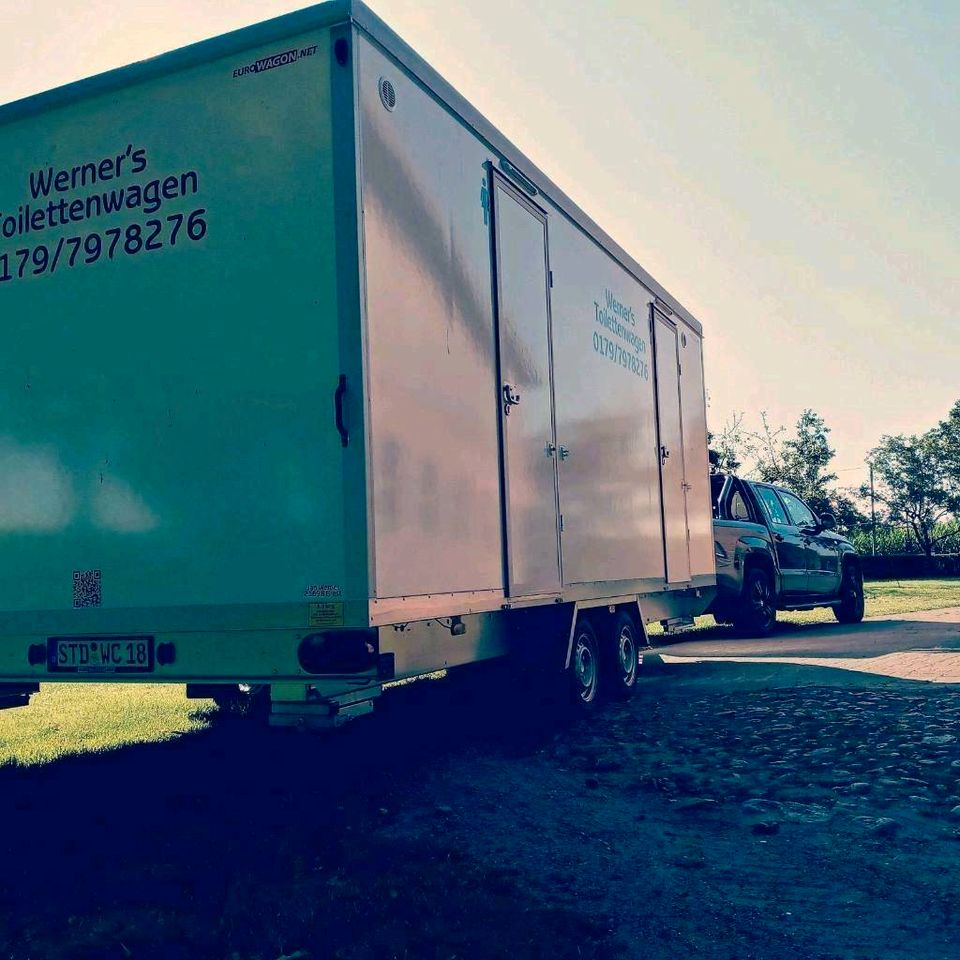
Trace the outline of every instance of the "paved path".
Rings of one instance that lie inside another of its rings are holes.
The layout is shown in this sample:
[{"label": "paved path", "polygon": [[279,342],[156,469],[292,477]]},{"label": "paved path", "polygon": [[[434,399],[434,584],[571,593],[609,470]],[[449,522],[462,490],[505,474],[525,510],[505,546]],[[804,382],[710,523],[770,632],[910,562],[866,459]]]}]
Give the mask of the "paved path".
[{"label": "paved path", "polygon": [[[824,670],[843,671],[847,676],[833,675],[833,679],[844,684],[859,681],[850,674],[939,683],[960,683],[960,607],[866,620],[855,626],[832,624],[804,627],[782,625],[774,636],[766,639],[738,639],[725,636],[662,643],[654,650],[670,668],[711,664],[741,664],[751,666],[737,678],[788,686],[824,682]],[[714,671],[699,669],[696,675],[705,679]]]}]

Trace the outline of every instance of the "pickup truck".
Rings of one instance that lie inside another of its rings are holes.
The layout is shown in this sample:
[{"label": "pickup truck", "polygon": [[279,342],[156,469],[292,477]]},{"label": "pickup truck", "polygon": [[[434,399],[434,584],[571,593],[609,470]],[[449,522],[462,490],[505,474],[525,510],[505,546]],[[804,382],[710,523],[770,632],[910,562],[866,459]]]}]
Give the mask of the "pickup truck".
[{"label": "pickup truck", "polygon": [[864,614],[863,578],[858,556],[851,542],[835,532],[835,518],[829,514],[818,516],[799,497],[779,486],[747,480],[730,474],[712,474],[711,486],[718,592],[710,611],[719,622],[734,624],[739,631],[750,636],[768,636],[774,629],[777,610],[801,610],[830,606],[839,622],[849,624],[860,622]]}]

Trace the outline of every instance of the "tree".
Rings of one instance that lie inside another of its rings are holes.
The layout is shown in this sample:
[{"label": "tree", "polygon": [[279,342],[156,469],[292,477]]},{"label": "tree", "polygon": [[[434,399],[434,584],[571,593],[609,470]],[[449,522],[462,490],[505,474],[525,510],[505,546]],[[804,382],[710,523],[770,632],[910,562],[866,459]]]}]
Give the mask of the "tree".
[{"label": "tree", "polygon": [[[832,493],[829,505],[836,520],[838,529],[850,533],[865,528],[869,529],[869,518],[859,507],[854,499],[845,492]],[[859,490],[850,490],[855,496],[859,496]]]},{"label": "tree", "polygon": [[954,512],[960,512],[960,399],[951,408],[946,419],[940,422],[936,431],[942,457],[946,483],[951,497],[958,501],[954,506]]},{"label": "tree", "polygon": [[744,413],[735,413],[724,423],[722,430],[718,433],[708,432],[707,438],[709,448],[716,456],[716,460],[711,465],[714,472],[729,473],[736,473],[742,465],[741,456],[745,440],[743,428]]},{"label": "tree", "polygon": [[[924,434],[909,436],[883,436],[879,445],[870,452],[876,480],[876,500],[886,507],[889,520],[894,523],[903,523],[908,526],[924,554],[930,556],[951,536],[950,525],[945,523],[960,506],[960,499],[954,491],[951,475],[950,452],[945,449],[946,443],[942,425]],[[862,496],[868,495],[869,490],[865,485],[860,491]]]},{"label": "tree", "polygon": [[788,436],[784,427],[771,428],[766,412],[761,412],[761,431],[750,435],[747,446],[748,452],[755,465],[754,473],[761,481],[779,484],[791,490],[808,502],[817,514],[832,513],[837,517],[839,525],[847,529],[862,521],[862,516],[851,499],[832,490],[832,486],[837,480],[837,474],[827,470],[835,455],[828,438],[830,430],[821,416],[810,409],[805,409],[796,423],[794,435]]}]

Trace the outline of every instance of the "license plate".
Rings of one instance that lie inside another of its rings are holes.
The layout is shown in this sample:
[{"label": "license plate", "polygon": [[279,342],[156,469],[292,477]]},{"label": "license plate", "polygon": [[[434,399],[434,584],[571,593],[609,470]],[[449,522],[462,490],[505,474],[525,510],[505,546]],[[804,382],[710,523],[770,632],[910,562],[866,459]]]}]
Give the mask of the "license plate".
[{"label": "license plate", "polygon": [[114,636],[97,638],[53,637],[48,640],[48,672],[109,674],[126,673],[152,673],[154,661],[152,637],[132,636]]}]

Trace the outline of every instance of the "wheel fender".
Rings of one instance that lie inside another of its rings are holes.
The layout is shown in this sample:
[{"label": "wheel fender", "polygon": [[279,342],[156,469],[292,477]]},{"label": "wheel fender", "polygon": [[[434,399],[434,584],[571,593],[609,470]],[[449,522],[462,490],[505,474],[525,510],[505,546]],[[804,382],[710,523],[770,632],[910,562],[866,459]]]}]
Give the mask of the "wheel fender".
[{"label": "wheel fender", "polygon": [[[569,669],[571,663],[575,633],[579,614],[583,611],[593,608],[581,607],[579,601],[574,603],[567,642],[566,655],[564,662],[564,669]],[[628,603],[622,605],[626,609],[632,614],[634,603],[636,607],[635,619],[639,634],[639,638],[643,647],[649,647],[650,643],[645,621],[641,610],[639,596],[635,600],[631,599]],[[619,607],[622,604],[615,604]]]},{"label": "wheel fender", "polygon": [[[840,581],[840,587],[842,587],[845,578],[849,569],[861,572],[862,576],[862,569],[858,555],[851,553],[841,556]],[[839,595],[839,587],[838,589],[838,597]]]}]

